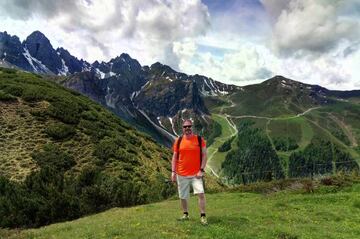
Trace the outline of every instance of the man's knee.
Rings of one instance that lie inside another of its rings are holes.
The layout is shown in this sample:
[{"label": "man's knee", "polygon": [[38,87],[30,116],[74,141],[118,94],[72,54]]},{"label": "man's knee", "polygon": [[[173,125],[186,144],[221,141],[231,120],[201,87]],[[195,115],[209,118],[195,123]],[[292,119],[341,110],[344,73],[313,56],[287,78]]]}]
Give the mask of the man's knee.
[{"label": "man's knee", "polygon": [[198,196],[200,199],[205,199],[205,193],[199,193]]}]

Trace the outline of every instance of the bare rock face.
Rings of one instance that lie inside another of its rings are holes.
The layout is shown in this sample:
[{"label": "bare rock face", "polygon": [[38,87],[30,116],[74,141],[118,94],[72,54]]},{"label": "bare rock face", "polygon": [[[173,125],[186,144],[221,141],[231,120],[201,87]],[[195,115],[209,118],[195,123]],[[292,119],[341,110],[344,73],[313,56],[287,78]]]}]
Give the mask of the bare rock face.
[{"label": "bare rock face", "polygon": [[0,32],[0,60],[4,61],[21,69],[28,71],[32,71],[34,69],[33,68],[28,61],[24,55],[25,51],[18,37],[9,35],[7,32]]},{"label": "bare rock face", "polygon": [[31,56],[39,61],[44,65],[52,72],[57,75],[62,67],[62,63],[61,59],[58,55],[55,50],[46,36],[39,31],[35,31],[27,37],[23,44],[24,48],[26,48]]}]

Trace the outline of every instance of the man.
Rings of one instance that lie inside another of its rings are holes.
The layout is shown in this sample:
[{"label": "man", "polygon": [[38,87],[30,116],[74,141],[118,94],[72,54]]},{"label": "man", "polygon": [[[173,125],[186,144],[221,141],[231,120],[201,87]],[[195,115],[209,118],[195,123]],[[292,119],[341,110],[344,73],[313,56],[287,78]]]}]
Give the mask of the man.
[{"label": "man", "polygon": [[[185,120],[182,126],[183,136],[176,139],[176,140],[173,146],[172,169],[172,174],[171,179],[174,183],[176,181],[178,185],[179,198],[180,198],[183,215],[180,220],[189,220],[188,207],[188,199],[190,195],[190,183],[195,194],[198,195],[199,206],[200,210],[200,223],[206,226],[207,222],[205,211],[205,206],[206,202],[205,198],[203,180],[205,166],[207,161],[206,144],[205,140],[201,138],[201,148],[200,146],[198,136],[194,135],[192,129],[192,120]],[[200,157],[200,148],[202,156]]]}]

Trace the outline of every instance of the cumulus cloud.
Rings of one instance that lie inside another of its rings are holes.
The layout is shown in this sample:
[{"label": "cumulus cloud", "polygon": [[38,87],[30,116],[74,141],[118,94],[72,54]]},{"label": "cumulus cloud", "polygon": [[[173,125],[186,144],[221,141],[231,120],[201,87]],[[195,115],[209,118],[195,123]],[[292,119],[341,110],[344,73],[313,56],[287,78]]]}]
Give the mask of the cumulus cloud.
[{"label": "cumulus cloud", "polygon": [[263,4],[272,20],[277,20],[280,14],[281,16],[282,11],[288,9],[288,8],[290,1],[291,0],[261,0],[262,4]]},{"label": "cumulus cloud", "polygon": [[273,37],[272,39],[276,52],[285,55],[299,54],[303,55],[310,54],[320,54],[328,52],[337,47],[340,41],[345,39],[352,41],[359,37],[359,30],[360,23],[358,18],[345,17],[340,15],[342,9],[349,6],[350,2],[339,0],[326,1],[324,0],[315,1],[309,0],[283,0],[279,1],[271,0],[263,0],[264,5],[272,16],[276,19],[273,28]]},{"label": "cumulus cloud", "polygon": [[346,57],[351,55],[359,50],[360,46],[360,40],[359,42],[355,42],[355,43],[350,45],[343,50],[343,56]]},{"label": "cumulus cloud", "polygon": [[271,70],[270,70],[275,63],[275,59],[271,56],[269,51],[263,46],[251,44],[252,43],[245,44],[237,50],[226,50],[223,55],[220,56],[213,52],[201,52],[201,54],[197,51],[198,45],[194,42],[188,41],[184,42],[179,42],[173,47],[177,50],[173,50],[180,57],[179,65],[181,70],[189,74],[194,74],[196,73],[205,75],[219,81],[232,84],[242,85],[252,83],[259,82],[272,76],[273,74]]},{"label": "cumulus cloud", "polygon": [[27,20],[31,18],[35,15],[40,15],[46,18],[52,18],[56,16],[61,13],[65,12],[69,14],[79,12],[80,6],[79,1],[65,0],[52,1],[42,0],[4,0],[0,2],[0,10],[1,16],[8,16],[14,19]]},{"label": "cumulus cloud", "polygon": [[328,88],[333,89],[346,88],[350,82],[351,76],[346,69],[345,65],[341,60],[337,59],[332,59],[328,57],[324,57],[315,59],[313,58],[298,59],[290,58],[282,62],[282,69],[278,70],[282,74],[290,77],[296,80],[302,81],[309,84],[315,84],[324,86]]},{"label": "cumulus cloud", "polygon": [[244,85],[259,83],[276,75],[282,75],[291,79],[310,84],[317,84],[331,89],[344,90],[359,88],[360,70],[357,70],[360,59],[360,51],[355,51],[350,55],[344,56],[343,52],[347,48],[347,44],[344,43],[339,47],[319,57],[309,56],[280,58],[270,50],[264,46],[251,43],[245,44],[236,50],[228,51],[221,57],[211,52],[199,54],[197,44],[190,40],[184,42],[178,42],[175,47],[179,58],[179,62],[180,70],[189,74],[202,74],[227,84]]},{"label": "cumulus cloud", "polygon": [[[172,67],[177,70],[190,74],[201,74],[225,83],[242,85],[258,83],[275,75],[281,75],[296,80],[312,84],[317,84],[333,89],[349,89],[358,88],[360,84],[360,53],[359,48],[360,4],[359,0],[256,0],[236,1],[164,0],[0,0],[0,30],[18,35],[22,40],[34,30],[40,30],[49,38],[54,47],[60,46],[67,49],[74,55],[89,61],[100,60],[108,60],[124,52],[139,60],[141,64],[150,64],[159,61]],[[208,9],[204,2],[210,4]]]},{"label": "cumulus cloud", "polygon": [[[209,14],[206,6],[199,0],[176,0],[172,1],[166,0],[122,0],[124,1],[110,0],[105,1],[99,0],[13,0],[5,0],[0,2],[0,16],[26,21],[36,18],[40,21],[49,21],[53,26],[60,27],[66,33],[74,33],[86,43],[92,44],[92,47],[97,47],[103,52],[103,58],[108,58],[120,54],[121,52],[113,53],[114,49],[125,50],[124,46],[128,47],[134,44],[140,46],[130,49],[134,52],[137,52],[136,56],[140,56],[142,50],[147,50],[143,58],[148,62],[156,60],[164,60],[166,56],[172,53],[167,50],[172,42],[180,40],[184,38],[197,36],[205,33],[209,26]],[[117,44],[122,46],[115,47]]]}]

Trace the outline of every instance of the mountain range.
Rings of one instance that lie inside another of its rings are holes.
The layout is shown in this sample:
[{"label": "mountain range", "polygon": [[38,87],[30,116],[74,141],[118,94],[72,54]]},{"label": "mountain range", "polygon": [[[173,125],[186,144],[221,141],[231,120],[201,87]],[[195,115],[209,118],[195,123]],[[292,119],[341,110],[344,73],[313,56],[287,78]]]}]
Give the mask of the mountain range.
[{"label": "mountain range", "polygon": [[108,107],[121,117],[141,129],[153,135],[160,142],[169,146],[175,136],[179,134],[181,130],[179,126],[183,117],[190,117],[200,123],[199,129],[204,135],[211,122],[210,114],[203,101],[203,96],[212,96],[225,95],[238,89],[239,87],[218,82],[208,77],[197,75],[191,76],[177,72],[169,67],[158,62],[150,66],[141,66],[137,60],[124,53],[108,62],[95,62],[91,64],[70,54],[67,50],[60,48],[54,49],[47,37],[37,30],[31,34],[21,43],[17,36],[11,36],[6,32],[0,33],[0,66],[14,67],[31,72],[65,77],[59,79],[63,85],[80,92]]},{"label": "mountain range", "polygon": [[[11,36],[6,32],[0,33],[0,65],[16,68],[31,72],[49,75],[51,79],[65,86],[81,93],[100,103],[137,128],[148,133],[157,141],[165,145],[170,146],[174,138],[181,133],[181,123],[183,118],[190,118],[194,120],[196,132],[204,136],[209,142],[209,147],[216,138],[219,142],[231,137],[228,135],[221,140],[221,127],[224,132],[224,120],[227,120],[226,126],[235,128],[242,120],[251,120],[255,123],[254,127],[258,127],[264,130],[275,148],[278,137],[285,136],[294,139],[299,146],[298,150],[303,149],[311,140],[313,136],[319,135],[334,142],[349,151],[355,158],[359,157],[360,130],[359,115],[360,90],[344,91],[329,90],[321,86],[306,84],[280,76],[276,76],[261,83],[242,87],[222,83],[201,75],[190,75],[178,72],[166,65],[157,62],[149,66],[142,66],[138,61],[123,53],[107,62],[97,62],[89,63],[72,55],[66,50],[62,48],[54,49],[49,40],[41,32],[35,31],[21,43],[17,36]],[[292,151],[288,152],[276,150],[287,159]],[[214,158],[222,153],[214,149]]]}]

